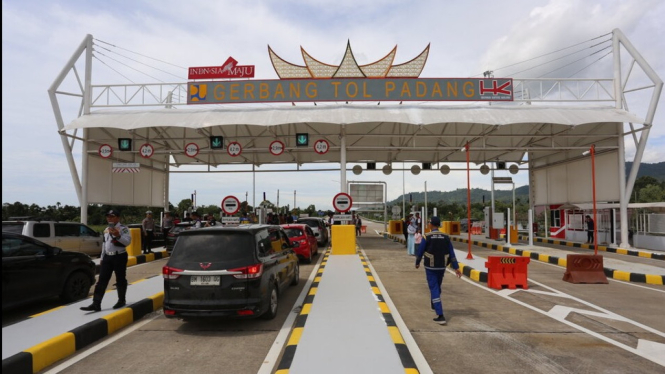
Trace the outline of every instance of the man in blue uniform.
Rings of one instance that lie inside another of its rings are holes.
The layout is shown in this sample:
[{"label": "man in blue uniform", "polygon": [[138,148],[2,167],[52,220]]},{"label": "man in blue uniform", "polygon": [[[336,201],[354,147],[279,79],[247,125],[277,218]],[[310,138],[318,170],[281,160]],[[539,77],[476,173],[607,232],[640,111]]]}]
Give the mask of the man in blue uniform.
[{"label": "man in blue uniform", "polygon": [[439,231],[440,223],[440,219],[435,216],[430,219],[430,227],[432,231],[426,234],[417,249],[415,267],[419,269],[421,260],[424,255],[424,266],[427,280],[431,295],[431,305],[438,316],[432,320],[442,325],[446,324],[441,301],[441,286],[447,264],[452,263],[453,268],[458,278],[462,277],[450,237]]}]

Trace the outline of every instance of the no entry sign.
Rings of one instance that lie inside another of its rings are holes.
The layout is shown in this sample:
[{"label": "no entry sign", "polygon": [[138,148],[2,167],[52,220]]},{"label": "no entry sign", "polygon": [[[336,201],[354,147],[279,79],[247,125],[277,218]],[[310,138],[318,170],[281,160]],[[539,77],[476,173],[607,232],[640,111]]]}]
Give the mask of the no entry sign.
[{"label": "no entry sign", "polygon": [[221,207],[224,213],[230,215],[234,214],[238,211],[240,207],[240,203],[238,199],[236,197],[232,196],[228,196],[223,199],[221,203]]},{"label": "no entry sign", "polygon": [[336,210],[341,212],[344,213],[351,209],[352,203],[352,199],[350,195],[342,192],[343,193],[338,193],[333,199],[333,206]]}]

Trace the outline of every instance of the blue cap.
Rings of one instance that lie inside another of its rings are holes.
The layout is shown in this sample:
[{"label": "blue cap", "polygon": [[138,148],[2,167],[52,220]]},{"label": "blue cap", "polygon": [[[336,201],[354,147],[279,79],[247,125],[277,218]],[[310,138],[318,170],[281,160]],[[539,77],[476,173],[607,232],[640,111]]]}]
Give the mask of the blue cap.
[{"label": "blue cap", "polygon": [[433,216],[432,218],[431,216],[430,223],[433,225],[438,227],[439,225],[440,227],[440,221],[439,217],[435,216]]}]

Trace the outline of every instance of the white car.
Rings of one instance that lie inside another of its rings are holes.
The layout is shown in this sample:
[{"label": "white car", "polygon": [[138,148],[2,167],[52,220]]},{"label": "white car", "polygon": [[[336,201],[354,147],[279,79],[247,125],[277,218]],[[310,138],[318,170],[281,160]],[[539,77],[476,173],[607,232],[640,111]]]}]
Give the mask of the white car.
[{"label": "white car", "polygon": [[329,239],[328,235],[328,231],[325,222],[322,218],[314,217],[301,217],[296,220],[296,223],[300,223],[307,224],[311,228],[315,235],[317,239],[317,243],[321,246],[326,245]]},{"label": "white car", "polygon": [[84,253],[90,256],[101,256],[101,251],[103,238],[102,235],[91,228],[81,223],[73,222],[46,221],[32,220],[23,220],[20,219],[11,221],[2,221],[2,231],[20,234],[36,239],[51,246],[58,247],[66,251],[79,252]]}]

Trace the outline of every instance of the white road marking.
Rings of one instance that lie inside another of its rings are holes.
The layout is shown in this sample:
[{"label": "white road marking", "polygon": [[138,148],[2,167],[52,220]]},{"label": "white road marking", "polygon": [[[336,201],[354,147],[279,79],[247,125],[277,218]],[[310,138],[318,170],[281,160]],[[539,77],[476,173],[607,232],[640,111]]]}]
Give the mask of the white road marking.
[{"label": "white road marking", "polygon": [[148,323],[159,317],[161,314],[157,313],[152,317],[138,323],[129,325],[126,329],[119,333],[111,335],[112,336],[100,343],[94,345],[87,349],[82,350],[81,352],[74,357],[65,361],[59,365],[43,373],[46,374],[55,374],[64,370],[111,344],[123,337],[137,330]]},{"label": "white road marking", "polygon": [[[657,335],[665,338],[665,333],[602,308],[593,304],[557,290],[528,278],[529,283],[536,284],[551,291],[552,296],[571,299],[595,309],[599,312],[561,306],[556,306],[549,311],[544,311],[521,301],[515,299],[510,296],[516,292],[530,292],[543,294],[543,292],[536,292],[529,290],[509,290],[515,292],[504,292],[507,290],[502,290],[496,291],[463,276],[463,280],[473,285],[537,312],[599,339],[665,367],[665,345],[663,344],[643,339],[641,345],[638,340],[637,348],[631,347],[569,321],[565,319],[570,312],[599,316],[605,318],[626,322]],[[451,269],[446,270],[452,274],[454,273]]]}]

